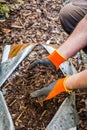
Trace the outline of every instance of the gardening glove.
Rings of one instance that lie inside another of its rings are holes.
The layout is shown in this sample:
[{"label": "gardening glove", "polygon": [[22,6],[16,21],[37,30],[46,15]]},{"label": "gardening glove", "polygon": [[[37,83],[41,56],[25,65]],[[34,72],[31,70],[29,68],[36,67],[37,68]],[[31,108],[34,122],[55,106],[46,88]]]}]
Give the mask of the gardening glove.
[{"label": "gardening glove", "polygon": [[66,58],[62,56],[63,55],[59,53],[59,52],[55,50],[55,51],[48,56],[39,60],[34,61],[30,66],[30,69],[34,68],[37,64],[41,64],[42,65],[47,66],[51,65],[53,68],[58,69],[60,64],[67,60]]},{"label": "gardening glove", "polygon": [[50,99],[63,92],[67,92],[70,93],[72,92],[72,90],[68,90],[65,84],[65,83],[68,77],[69,79],[69,76],[68,76],[64,78],[62,78],[52,83],[46,87],[43,88],[39,90],[33,91],[35,92],[30,93],[30,95],[32,98],[37,97],[41,96],[39,97],[41,97],[41,101],[49,100]]}]

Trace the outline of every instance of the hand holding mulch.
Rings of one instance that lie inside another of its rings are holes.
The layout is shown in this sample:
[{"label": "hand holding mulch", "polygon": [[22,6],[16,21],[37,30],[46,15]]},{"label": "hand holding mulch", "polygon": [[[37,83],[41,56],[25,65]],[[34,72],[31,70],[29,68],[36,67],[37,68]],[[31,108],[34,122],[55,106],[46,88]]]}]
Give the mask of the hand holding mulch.
[{"label": "hand holding mulch", "polygon": [[46,87],[42,88],[39,90],[37,90],[31,93],[30,96],[33,97],[37,97],[41,96],[41,100],[42,98],[41,102],[42,101],[48,100],[63,92],[66,92],[71,93],[72,91],[73,90],[68,90],[65,84],[66,81],[69,76],[68,76],[64,78],[62,78],[60,79],[55,82],[52,83]]},{"label": "hand holding mulch", "polygon": [[65,61],[66,61],[66,58],[62,56],[59,52],[55,50],[55,51],[45,58],[38,60],[37,60],[30,65],[30,69],[33,69],[37,64],[41,64],[42,65],[47,66],[51,65],[53,67],[51,68],[58,69],[59,67],[59,65]]}]

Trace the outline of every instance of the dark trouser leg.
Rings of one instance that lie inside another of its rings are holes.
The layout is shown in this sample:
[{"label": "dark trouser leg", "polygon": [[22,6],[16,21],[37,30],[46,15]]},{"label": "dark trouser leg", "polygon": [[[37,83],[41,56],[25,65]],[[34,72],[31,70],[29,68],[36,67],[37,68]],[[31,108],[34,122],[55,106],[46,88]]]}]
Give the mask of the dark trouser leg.
[{"label": "dark trouser leg", "polygon": [[[66,5],[61,9],[61,10],[59,15],[61,24],[64,30],[69,34],[71,34],[74,29],[76,26],[80,21],[87,13],[87,7],[82,6],[82,8],[80,4],[80,6],[76,5],[75,6],[73,2],[73,4],[71,3]],[[85,48],[86,50],[87,52],[87,48]]]},{"label": "dark trouser leg", "polygon": [[61,10],[59,15],[61,24],[64,30],[69,34],[72,32],[78,23],[85,15],[86,13],[87,15],[87,9],[82,7],[82,8],[78,6],[74,5],[71,3],[66,5],[61,9]]}]

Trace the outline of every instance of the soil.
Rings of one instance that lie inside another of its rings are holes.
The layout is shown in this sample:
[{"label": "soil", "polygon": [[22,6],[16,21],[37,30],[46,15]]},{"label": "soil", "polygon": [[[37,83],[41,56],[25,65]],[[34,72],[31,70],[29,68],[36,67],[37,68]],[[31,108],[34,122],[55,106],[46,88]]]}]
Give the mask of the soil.
[{"label": "soil", "polygon": [[[50,67],[38,66],[36,66],[33,70],[29,70],[29,67],[31,63],[35,60],[42,58],[48,54],[46,50],[40,46],[37,46],[32,52],[32,53],[25,58],[15,71],[9,78],[2,87],[2,91],[3,93],[8,107],[14,123],[15,127],[16,130],[45,130],[46,127],[49,123],[61,104],[68,95],[67,93],[63,93],[48,101],[45,101],[43,104],[39,102],[37,98],[32,98],[31,99],[29,94],[33,91],[41,88],[45,86],[62,77],[64,77],[61,71],[60,70],[56,71]],[[25,1],[24,5],[20,5],[14,1],[13,3],[15,3],[15,8],[11,9],[10,16],[5,22],[1,23],[0,24],[0,61],[2,56],[4,46],[8,44],[30,43],[33,44],[44,44],[42,43],[54,45],[55,47],[59,47],[67,38],[68,36],[64,31],[61,26],[59,19],[59,12],[62,7],[62,0],[35,0],[29,1],[31,0],[25,0]],[[80,119],[80,123],[78,127],[78,130],[87,130],[87,92],[86,88],[81,90],[76,90],[76,106]],[[78,72],[84,69],[84,68],[75,61],[78,59],[72,59],[75,66]],[[9,0],[8,3],[10,2]]]}]

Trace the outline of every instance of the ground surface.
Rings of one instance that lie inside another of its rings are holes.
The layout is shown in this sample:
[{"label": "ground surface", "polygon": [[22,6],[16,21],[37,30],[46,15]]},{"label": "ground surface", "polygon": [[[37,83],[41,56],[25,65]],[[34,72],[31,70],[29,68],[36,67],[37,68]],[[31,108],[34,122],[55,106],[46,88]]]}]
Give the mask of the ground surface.
[{"label": "ground surface", "polygon": [[[30,127],[30,130],[44,130],[63,101],[68,95],[65,93],[61,94],[53,99],[49,101],[47,101],[42,104],[41,104],[36,100],[38,99],[32,99],[29,97],[29,93],[38,88],[43,87],[63,76],[60,70],[56,72],[50,68],[49,69],[42,66],[39,66],[35,68],[31,71],[28,69],[31,62],[36,59],[44,57],[45,56],[49,54],[42,48],[37,46],[36,50],[34,50],[31,54],[31,56],[27,56],[27,57],[10,77],[2,87],[2,89],[5,93],[5,98],[15,126],[16,130],[28,130]],[[22,43],[41,44],[45,43],[46,44],[51,44],[58,47],[62,43],[66,40],[68,36],[61,27],[59,20],[59,12],[62,6],[62,2],[57,0],[26,0],[24,4],[24,5],[16,6],[16,8],[11,10],[10,17],[9,19],[2,23],[0,23],[0,55],[1,53],[0,58],[2,55],[3,49],[6,44],[17,44]],[[76,104],[78,113],[80,117],[80,125],[78,126],[78,130],[87,130],[87,90],[77,90],[76,93]],[[74,58],[73,61],[77,70],[80,71],[85,68],[82,68],[82,65],[78,65],[75,60]]]}]

